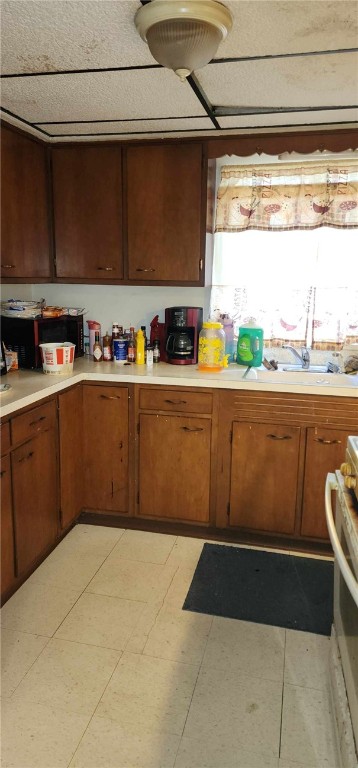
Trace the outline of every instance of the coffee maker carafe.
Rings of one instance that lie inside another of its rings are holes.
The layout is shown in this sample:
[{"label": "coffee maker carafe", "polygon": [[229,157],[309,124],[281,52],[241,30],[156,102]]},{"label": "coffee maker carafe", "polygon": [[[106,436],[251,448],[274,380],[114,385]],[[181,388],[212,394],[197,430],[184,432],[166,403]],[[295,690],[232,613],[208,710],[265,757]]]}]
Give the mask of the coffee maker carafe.
[{"label": "coffee maker carafe", "polygon": [[167,362],[172,364],[181,365],[196,364],[198,351],[198,338],[202,326],[203,314],[203,309],[199,307],[171,307],[165,309],[165,345]]}]

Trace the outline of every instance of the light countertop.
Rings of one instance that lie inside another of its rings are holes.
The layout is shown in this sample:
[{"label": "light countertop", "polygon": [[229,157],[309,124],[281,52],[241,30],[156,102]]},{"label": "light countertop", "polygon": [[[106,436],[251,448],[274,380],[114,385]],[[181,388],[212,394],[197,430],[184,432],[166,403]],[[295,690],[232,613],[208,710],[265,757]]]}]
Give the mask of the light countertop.
[{"label": "light countertop", "polygon": [[61,391],[81,381],[97,381],[119,383],[132,383],[194,387],[204,387],[238,390],[285,392],[303,394],[327,395],[339,397],[358,397],[358,374],[353,376],[328,374],[290,374],[286,375],[279,371],[269,372],[260,369],[250,370],[246,378],[243,378],[246,368],[233,364],[219,373],[205,373],[198,371],[197,366],[176,366],[164,363],[155,364],[152,369],[132,364],[123,366],[112,362],[95,363],[87,358],[75,360],[73,373],[69,375],[44,374],[42,370],[34,371],[10,371],[1,383],[10,384],[10,389],[0,394],[0,416],[4,417],[24,407],[35,403],[46,397]]}]

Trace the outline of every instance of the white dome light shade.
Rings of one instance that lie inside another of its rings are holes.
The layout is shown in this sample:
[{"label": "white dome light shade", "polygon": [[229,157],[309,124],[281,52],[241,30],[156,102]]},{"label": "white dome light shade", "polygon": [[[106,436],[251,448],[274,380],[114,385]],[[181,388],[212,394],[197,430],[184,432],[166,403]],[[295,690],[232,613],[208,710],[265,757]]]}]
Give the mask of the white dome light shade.
[{"label": "white dome light shade", "polygon": [[194,70],[205,66],[214,56],[220,43],[226,36],[232,26],[232,17],[227,8],[215,0],[188,0],[184,3],[179,0],[153,0],[136,12],[135,23],[141,37],[146,41],[153,56],[158,63],[175,71],[182,81]]}]

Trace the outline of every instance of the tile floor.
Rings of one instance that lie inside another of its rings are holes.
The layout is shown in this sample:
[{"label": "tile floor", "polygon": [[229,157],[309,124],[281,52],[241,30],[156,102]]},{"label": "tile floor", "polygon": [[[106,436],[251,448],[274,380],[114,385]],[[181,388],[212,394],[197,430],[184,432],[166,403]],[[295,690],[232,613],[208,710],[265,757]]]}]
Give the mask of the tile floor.
[{"label": "tile floor", "polygon": [[223,768],[338,768],[328,689],[328,638],[307,633],[187,612],[181,609],[203,545],[203,540],[78,524],[2,609],[2,768]]}]

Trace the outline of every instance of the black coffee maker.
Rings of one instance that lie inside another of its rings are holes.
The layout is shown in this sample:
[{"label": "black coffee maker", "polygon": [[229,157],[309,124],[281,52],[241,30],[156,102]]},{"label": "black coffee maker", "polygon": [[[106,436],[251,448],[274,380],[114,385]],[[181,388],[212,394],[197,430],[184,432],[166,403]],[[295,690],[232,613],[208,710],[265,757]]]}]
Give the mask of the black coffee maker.
[{"label": "black coffee maker", "polygon": [[200,331],[202,327],[203,315],[203,309],[199,307],[171,307],[165,309],[165,341],[166,359],[169,364],[182,365],[196,364],[198,357],[198,339]]}]

